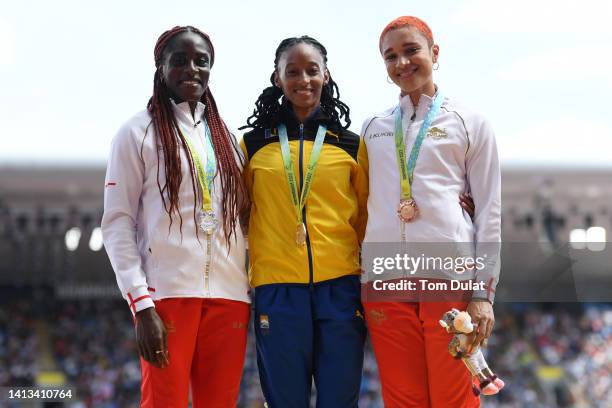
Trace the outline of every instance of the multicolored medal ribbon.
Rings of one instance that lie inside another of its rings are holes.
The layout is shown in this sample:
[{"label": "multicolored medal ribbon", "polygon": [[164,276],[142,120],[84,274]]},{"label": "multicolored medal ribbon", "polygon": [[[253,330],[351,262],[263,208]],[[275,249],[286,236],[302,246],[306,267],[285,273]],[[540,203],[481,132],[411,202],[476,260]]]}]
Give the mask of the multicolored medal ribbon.
[{"label": "multicolored medal ribbon", "polygon": [[422,143],[433,120],[436,116],[443,102],[444,98],[441,93],[437,93],[429,108],[412,148],[409,159],[407,164],[406,155],[406,147],[404,141],[404,135],[402,127],[402,113],[401,106],[398,105],[395,114],[395,141],[397,160],[400,174],[401,196],[400,202],[397,211],[398,216],[402,222],[408,223],[417,217],[419,212],[418,207],[411,193],[411,186],[413,182],[414,171]]},{"label": "multicolored medal ribbon", "polygon": [[302,213],[313,179],[327,129],[326,125],[319,125],[314,144],[312,149],[308,166],[304,180],[301,193],[298,198],[298,189],[297,182],[293,168],[286,126],[280,123],[278,127],[279,138],[286,177],[288,184],[292,202],[296,213],[297,223],[295,237],[296,243],[299,247],[306,243],[306,228],[303,220]]},{"label": "multicolored medal ribbon", "polygon": [[206,136],[204,142],[207,157],[206,168],[205,168],[199,155],[187,137],[184,138],[187,144],[191,156],[196,169],[197,176],[201,191],[201,198],[202,206],[201,211],[198,217],[198,224],[201,230],[210,235],[217,229],[219,224],[213,209],[211,196],[212,184],[216,169],[216,161],[210,131],[206,121],[204,119],[204,125]]}]

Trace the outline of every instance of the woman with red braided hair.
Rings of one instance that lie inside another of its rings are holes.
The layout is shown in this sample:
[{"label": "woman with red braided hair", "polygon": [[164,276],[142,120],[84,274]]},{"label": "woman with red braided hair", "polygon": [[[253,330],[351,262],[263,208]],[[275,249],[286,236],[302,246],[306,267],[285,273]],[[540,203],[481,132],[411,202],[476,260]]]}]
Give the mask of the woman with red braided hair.
[{"label": "woman with red braided hair", "polygon": [[153,94],[145,111],[140,112],[125,123],[114,138],[108,163],[102,224],[105,246],[116,275],[118,285],[134,316],[137,342],[142,366],[141,407],[187,407],[191,385],[193,407],[226,408],[236,405],[245,352],[248,320],[250,312],[247,277],[245,273],[245,244],[238,217],[248,212],[248,198],[241,175],[243,161],[235,140],[220,116],[208,83],[211,68],[214,62],[214,48],[208,36],[192,26],[174,27],[160,36],[154,49],[155,67]]},{"label": "woman with red braided hair", "polygon": [[[405,16],[395,19],[384,28],[378,43],[389,78],[400,90],[399,103],[365,121],[361,133],[367,150],[369,183],[368,218],[364,241],[364,260],[368,250],[382,243],[410,242],[411,248],[417,243],[427,243],[422,248],[438,250],[442,245],[454,249],[470,248],[467,257],[484,260],[470,277],[475,285],[473,290],[437,293],[420,293],[413,299],[370,298],[365,291],[363,299],[369,331],[378,364],[385,408],[427,407],[438,408],[472,407],[479,406],[479,399],[473,392],[469,373],[460,360],[454,360],[448,353],[449,334],[440,328],[439,319],[452,307],[469,312],[476,327],[470,348],[481,344],[491,333],[494,322],[492,303],[497,278],[500,235],[500,170],[494,134],[487,120],[453,99],[445,98],[433,80],[433,70],[438,68],[439,48],[428,25],[416,17]],[[457,204],[466,192],[471,193],[475,207],[473,217],[463,202],[464,213]],[[448,281],[448,275],[433,275],[443,283]],[[456,257],[464,252],[454,252],[452,256]]]}]

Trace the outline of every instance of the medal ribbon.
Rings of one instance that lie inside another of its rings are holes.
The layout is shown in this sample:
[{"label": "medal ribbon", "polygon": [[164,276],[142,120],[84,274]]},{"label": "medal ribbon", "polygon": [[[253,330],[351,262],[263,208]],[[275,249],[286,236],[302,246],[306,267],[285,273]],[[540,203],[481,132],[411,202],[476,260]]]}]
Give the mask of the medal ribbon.
[{"label": "medal ribbon", "polygon": [[412,147],[408,163],[406,163],[406,147],[404,142],[404,138],[402,126],[402,113],[401,106],[398,105],[395,115],[395,140],[397,160],[400,174],[401,196],[401,200],[409,200],[412,198],[411,191],[411,185],[413,181],[413,174],[422,143],[433,120],[436,116],[443,102],[444,98],[441,93],[437,93],[434,100],[431,104],[424,120],[414,143]]},{"label": "medal ribbon", "polygon": [[278,128],[279,138],[285,173],[288,184],[291,197],[296,213],[299,225],[303,224],[302,213],[309,191],[311,187],[315,171],[319,158],[327,129],[326,125],[319,125],[312,150],[300,197],[298,199],[298,191],[297,182],[294,171],[290,151],[287,130],[285,124],[279,124]]},{"label": "medal ribbon", "polygon": [[216,163],[213,146],[212,145],[212,139],[209,128],[206,121],[204,119],[204,126],[206,135],[204,143],[206,149],[207,159],[206,167],[204,168],[201,158],[187,137],[184,137],[194,164],[196,168],[197,177],[202,193],[202,209],[204,213],[211,212],[213,211],[210,191],[212,190],[212,181],[213,181],[216,169]]}]

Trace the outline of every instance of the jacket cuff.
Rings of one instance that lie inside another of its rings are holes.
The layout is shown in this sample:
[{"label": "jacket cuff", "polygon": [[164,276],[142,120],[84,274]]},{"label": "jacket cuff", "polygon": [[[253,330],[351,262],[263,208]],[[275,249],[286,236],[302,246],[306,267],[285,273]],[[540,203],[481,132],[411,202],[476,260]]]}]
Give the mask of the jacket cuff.
[{"label": "jacket cuff", "polygon": [[154,303],[151,297],[147,288],[143,286],[144,287],[139,287],[127,293],[127,299],[130,309],[134,317],[137,312],[147,308],[155,307]]},{"label": "jacket cuff", "polygon": [[472,295],[472,299],[477,300],[486,300],[493,304],[495,295],[496,284],[495,279],[491,278],[487,281],[476,280],[476,282],[481,289],[473,290]]}]

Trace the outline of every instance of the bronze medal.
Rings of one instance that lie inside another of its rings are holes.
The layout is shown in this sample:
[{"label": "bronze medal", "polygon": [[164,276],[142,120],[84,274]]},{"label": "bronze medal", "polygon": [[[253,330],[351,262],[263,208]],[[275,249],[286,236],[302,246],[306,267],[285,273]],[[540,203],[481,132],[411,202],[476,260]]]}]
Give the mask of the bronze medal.
[{"label": "bronze medal", "polygon": [[296,244],[299,246],[303,246],[306,242],[306,234],[307,236],[305,224],[301,223],[297,225],[296,232],[296,236],[295,234]]},{"label": "bronze medal", "polygon": [[397,212],[398,216],[400,220],[406,223],[410,222],[415,219],[418,215],[419,211],[415,201],[412,198],[408,200],[401,200]]}]

